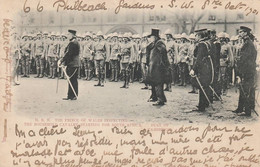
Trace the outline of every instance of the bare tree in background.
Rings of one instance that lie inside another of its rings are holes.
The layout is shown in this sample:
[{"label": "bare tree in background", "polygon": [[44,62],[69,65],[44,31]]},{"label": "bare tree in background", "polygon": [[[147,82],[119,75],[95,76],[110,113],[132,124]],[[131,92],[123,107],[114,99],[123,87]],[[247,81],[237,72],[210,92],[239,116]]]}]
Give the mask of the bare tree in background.
[{"label": "bare tree in background", "polygon": [[[205,14],[203,13],[198,13],[194,11],[195,12],[190,13],[190,12],[181,13],[177,12],[176,11],[175,16],[177,23],[181,29],[180,33],[184,33],[188,34],[193,33],[195,29],[198,22],[202,19]],[[190,30],[187,29],[187,25],[189,25],[190,23]]]}]

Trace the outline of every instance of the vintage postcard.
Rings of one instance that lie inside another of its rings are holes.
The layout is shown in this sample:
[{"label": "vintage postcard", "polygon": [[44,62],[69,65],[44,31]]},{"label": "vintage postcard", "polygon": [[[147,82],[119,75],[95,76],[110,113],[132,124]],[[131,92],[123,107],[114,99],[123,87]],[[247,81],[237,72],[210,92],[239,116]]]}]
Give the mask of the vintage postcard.
[{"label": "vintage postcard", "polygon": [[259,121],[260,107],[259,83],[260,77],[260,41],[259,18],[260,2],[256,0],[110,0],[15,0],[7,1],[1,0],[0,32],[0,167],[131,167],[260,167],[260,125]]}]

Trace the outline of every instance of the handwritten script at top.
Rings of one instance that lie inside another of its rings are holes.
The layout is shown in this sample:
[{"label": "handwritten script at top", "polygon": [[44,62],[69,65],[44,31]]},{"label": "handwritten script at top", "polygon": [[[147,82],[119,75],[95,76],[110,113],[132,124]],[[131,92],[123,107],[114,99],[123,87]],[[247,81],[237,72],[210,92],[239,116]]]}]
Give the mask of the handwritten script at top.
[{"label": "handwritten script at top", "polygon": [[[195,8],[203,10],[206,9],[214,9],[212,10],[223,9],[232,11],[236,10],[237,11],[244,12],[247,16],[251,14],[258,15],[259,11],[255,8],[250,5],[250,2],[244,1],[240,1],[242,2],[237,1],[211,0],[205,0],[202,5],[199,1],[191,0],[186,1],[182,0],[173,0],[163,1],[162,3],[158,3],[158,1],[151,1],[141,2],[135,1],[117,0],[118,3],[113,7],[115,14],[119,14],[121,10],[134,10],[132,9],[141,10],[152,10],[157,8],[162,9],[181,9],[186,10]],[[97,2],[95,4],[91,3],[81,0],[74,0],[70,1],[66,0],[57,0],[51,5],[57,12],[62,11],[75,11],[84,12],[103,11],[107,11],[110,5],[106,5],[110,2],[109,1]],[[25,0],[23,7],[24,12],[28,14],[31,10],[31,7],[27,5],[27,1],[32,1],[30,0]],[[41,0],[35,6],[38,12],[42,12],[44,10],[44,6],[41,5]]]},{"label": "handwritten script at top", "polygon": [[219,126],[208,125],[204,127],[188,126],[147,128],[140,127],[136,128],[124,126],[111,126],[94,128],[83,126],[80,123],[73,127],[66,128],[56,125],[25,130],[20,125],[16,124],[15,127],[16,142],[9,154],[13,159],[11,166],[39,166],[44,167],[71,166],[75,167],[92,166],[130,166],[134,167],[161,166],[169,167],[178,166],[188,167],[195,166],[207,167],[228,166],[226,167],[237,166],[260,166],[259,160],[260,156],[256,151],[251,141],[254,136],[250,129],[243,127],[235,126],[231,128]]}]

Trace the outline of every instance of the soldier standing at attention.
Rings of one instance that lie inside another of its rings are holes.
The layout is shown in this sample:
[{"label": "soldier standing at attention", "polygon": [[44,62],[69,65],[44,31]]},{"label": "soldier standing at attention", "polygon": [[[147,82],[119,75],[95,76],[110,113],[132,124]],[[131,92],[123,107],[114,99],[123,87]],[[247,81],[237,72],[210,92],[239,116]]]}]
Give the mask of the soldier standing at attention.
[{"label": "soldier standing at attention", "polygon": [[119,42],[118,41],[118,35],[117,33],[113,33],[112,36],[112,41],[110,45],[110,49],[109,49],[110,51],[109,58],[108,58],[110,62],[112,71],[111,82],[115,81],[116,83],[118,80],[118,69],[119,71],[118,63],[119,55],[121,51],[121,46]]},{"label": "soldier standing at attention", "polygon": [[15,32],[11,34],[12,38],[11,48],[10,52],[12,59],[12,81],[14,86],[19,85],[20,85],[16,80],[16,76],[18,76],[19,63],[20,57],[21,59],[20,52],[20,45],[17,33]]},{"label": "soldier standing at attention", "polygon": [[[65,52],[64,57],[60,60],[59,65],[60,67],[64,61],[65,62],[65,66],[67,66],[66,71],[68,76],[71,83],[71,86],[69,83],[67,97],[62,99],[65,100],[77,100],[78,92],[78,86],[77,73],[79,66],[79,57],[80,47],[78,42],[76,38],[76,31],[74,30],[68,30],[68,38],[70,42],[69,43],[65,50]],[[75,90],[76,96],[74,93],[73,88]]]},{"label": "soldier standing at attention", "polygon": [[53,35],[52,38],[52,40],[49,46],[48,54],[49,62],[50,69],[49,70],[50,74],[48,78],[50,78],[54,79],[56,74],[57,68],[57,61],[59,57],[59,45],[57,40],[56,39],[55,35]]},{"label": "soldier standing at attention", "polygon": [[124,81],[124,85],[121,87],[119,88],[127,88],[129,87],[130,73],[130,67],[132,63],[132,61],[131,57],[132,57],[134,53],[134,49],[132,43],[130,41],[129,34],[125,33],[123,36],[123,40],[124,40],[122,44],[121,45],[121,52],[120,57],[121,55],[121,62],[120,60],[121,66],[121,70],[123,77]]},{"label": "soldier standing at attention", "polygon": [[234,59],[231,47],[226,40],[225,35],[226,34],[222,32],[218,35],[220,42],[221,46],[220,55],[220,79],[222,94],[225,95],[227,90],[229,81],[228,68],[233,66],[234,60]]},{"label": "soldier standing at attention", "polygon": [[188,47],[189,49],[188,38],[187,36],[184,32],[181,36],[181,44],[179,46],[179,67],[181,83],[180,82],[179,86],[186,86],[186,81],[188,65],[187,63],[188,55]]},{"label": "soldier standing at attention", "polygon": [[44,44],[42,39],[42,35],[43,34],[39,33],[38,32],[37,37],[35,44],[35,54],[36,70],[36,74],[38,74],[34,77],[37,78],[42,78],[43,76],[43,70],[45,69],[41,68],[45,66],[44,65],[42,59],[44,59]]},{"label": "soldier standing at attention", "polygon": [[97,38],[97,41],[94,46],[94,50],[95,54],[94,58],[95,62],[95,67],[97,72],[98,84],[94,85],[95,86],[99,86],[104,87],[105,72],[104,67],[105,69],[105,64],[107,49],[106,42],[104,41],[104,37],[102,32],[100,31],[96,34]]},{"label": "soldier standing at attention", "polygon": [[251,29],[247,27],[243,26],[241,26],[239,31],[239,35],[242,39],[242,46],[240,50],[240,57],[237,63],[238,72],[239,80],[238,78],[239,90],[239,95],[238,108],[234,111],[232,112],[238,113],[239,116],[251,116],[251,111],[254,110],[255,106],[255,88],[256,60],[257,52],[252,40],[250,37],[251,33]]},{"label": "soldier standing at attention", "polygon": [[[149,43],[147,37],[149,34],[150,33],[147,32],[143,33],[142,38],[140,44],[140,51],[139,49],[140,61],[141,65],[142,77],[140,82],[144,83],[143,82],[145,81],[147,73],[147,63],[146,65],[147,54],[146,49]],[[142,89],[148,89],[148,86],[145,82],[145,87]]]},{"label": "soldier standing at attention", "polygon": [[[174,69],[175,71],[174,63],[177,53],[177,47],[173,39],[172,33],[170,29],[168,29],[165,31],[166,39],[166,43],[165,43],[166,45],[167,53],[171,68],[170,67],[171,71],[171,77],[170,82],[166,84],[165,92],[166,91],[171,91],[169,92],[173,91],[171,89],[171,84],[172,84],[175,72]],[[175,85],[175,80],[174,83]]]},{"label": "soldier standing at attention", "polygon": [[28,77],[29,79],[29,74],[30,70],[29,68],[30,58],[31,50],[31,46],[28,40],[28,35],[26,34],[24,34],[22,38],[23,41],[21,43],[21,48],[22,58],[22,62],[23,76],[21,77]]},{"label": "soldier standing at attention", "polygon": [[93,51],[93,45],[92,36],[90,32],[87,32],[85,35],[84,41],[83,44],[83,53],[82,53],[84,69],[85,69],[85,76],[86,74],[85,80],[86,80],[90,81],[93,77],[93,71],[94,67],[93,56],[94,52]]}]

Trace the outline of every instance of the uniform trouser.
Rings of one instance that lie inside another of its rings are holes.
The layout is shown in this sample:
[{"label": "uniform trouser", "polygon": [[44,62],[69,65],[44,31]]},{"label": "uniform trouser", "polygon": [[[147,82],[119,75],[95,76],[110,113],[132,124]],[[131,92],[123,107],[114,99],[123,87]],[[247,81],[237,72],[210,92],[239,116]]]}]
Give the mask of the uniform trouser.
[{"label": "uniform trouser", "polygon": [[[67,67],[66,70],[67,74],[69,78],[68,78],[70,81],[74,89],[77,96],[78,96],[78,79],[77,81],[78,74],[77,76],[78,71],[78,67]],[[70,85],[69,83],[68,85],[68,91],[67,96],[68,98],[72,98],[76,97],[73,91],[71,86]]]},{"label": "uniform trouser", "polygon": [[130,75],[129,73],[130,77],[130,81],[133,82],[135,77],[136,65],[138,63],[134,62],[133,61],[132,66],[129,70]]},{"label": "uniform trouser", "polygon": [[221,95],[221,84],[219,80],[218,79],[220,74],[217,72],[216,71],[212,86],[213,90],[214,89],[216,93],[220,98]]},{"label": "uniform trouser", "polygon": [[79,62],[80,60],[79,65],[78,74],[78,78],[81,78],[82,74],[83,64],[83,60],[80,59]]},{"label": "uniform trouser", "polygon": [[228,80],[227,70],[227,66],[221,66],[220,69],[220,74],[219,72],[220,78],[221,91],[226,91],[227,90]]},{"label": "uniform trouser", "polygon": [[23,75],[25,76],[29,75],[30,71],[30,70],[29,67],[30,69],[29,58],[30,60],[29,56],[22,56],[22,63]]},{"label": "uniform trouser", "polygon": [[111,79],[112,80],[117,80],[118,74],[118,60],[110,60],[111,72],[111,76],[112,74]]},{"label": "uniform trouser", "polygon": [[86,78],[92,78],[93,76],[94,63],[92,59],[91,61],[89,58],[84,58],[83,61],[83,63],[85,71]]},{"label": "uniform trouser", "polygon": [[163,86],[164,84],[163,83],[156,85],[157,86],[153,85],[152,86],[152,90],[151,88],[152,95],[151,93],[150,99],[151,99],[161,102],[167,102],[167,100],[163,90]]},{"label": "uniform trouser", "polygon": [[141,63],[142,75],[143,80],[145,80],[147,75],[147,68],[146,63]]},{"label": "uniform trouser", "polygon": [[[210,105],[209,104],[209,103],[206,97],[201,88],[199,90],[199,106],[198,104],[199,109],[203,109],[203,110]],[[213,96],[212,93],[211,88],[210,90],[209,86],[203,86],[203,90],[204,90],[207,96],[212,103],[213,99],[209,98]]]},{"label": "uniform trouser", "polygon": [[44,58],[42,58],[42,55],[36,55],[35,59],[36,67],[37,76],[41,75],[39,74],[43,75],[44,67]]},{"label": "uniform trouser", "polygon": [[[141,63],[142,75],[142,77],[143,81],[147,81],[146,80],[147,74],[147,69],[148,71],[146,63]],[[146,82],[145,82],[146,87],[147,86]]]},{"label": "uniform trouser", "polygon": [[95,60],[95,67],[97,72],[97,76],[100,84],[101,81],[103,83],[104,82],[104,78],[105,72],[104,71],[105,65],[105,61],[103,60]]},{"label": "uniform trouser", "polygon": [[241,82],[239,86],[239,93],[238,110],[241,111],[245,111],[246,114],[251,114],[251,110],[255,108],[255,78],[255,74],[248,74],[241,78]]},{"label": "uniform trouser", "polygon": [[232,73],[233,68],[228,66],[227,65],[227,69],[226,73],[227,77],[228,81],[227,79],[227,84],[231,84],[232,82],[233,71]]},{"label": "uniform trouser", "polygon": [[15,78],[17,74],[18,76],[19,66],[19,59],[13,58],[12,63],[12,81],[15,82]]},{"label": "uniform trouser", "polygon": [[50,77],[55,77],[57,69],[57,59],[54,57],[49,57],[50,62],[49,60],[50,63],[49,66],[50,64]]},{"label": "uniform trouser", "polygon": [[129,81],[130,77],[129,79],[129,72],[130,74],[129,69],[129,63],[127,62],[125,63],[121,62],[121,70],[123,77],[124,82],[125,80],[124,85],[128,85]]},{"label": "uniform trouser", "polygon": [[180,76],[181,80],[181,84],[186,84],[187,69],[187,63],[183,62],[180,62],[179,65]]},{"label": "uniform trouser", "polygon": [[173,63],[171,64],[172,74],[172,80],[175,85],[178,81],[178,77],[179,79],[178,75],[179,77],[178,72],[178,65],[177,65]]}]

